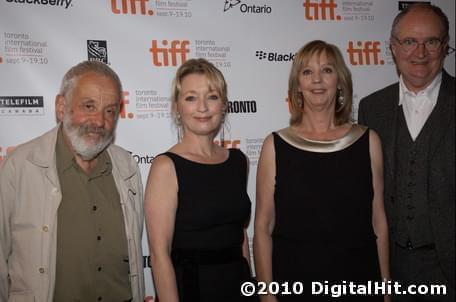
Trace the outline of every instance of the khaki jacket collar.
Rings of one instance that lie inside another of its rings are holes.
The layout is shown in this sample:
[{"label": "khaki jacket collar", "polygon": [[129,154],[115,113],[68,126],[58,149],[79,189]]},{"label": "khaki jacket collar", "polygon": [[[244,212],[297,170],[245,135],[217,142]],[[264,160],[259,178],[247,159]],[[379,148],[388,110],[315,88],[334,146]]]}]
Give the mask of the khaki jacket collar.
[{"label": "khaki jacket collar", "polygon": [[[59,130],[60,124],[58,125],[40,137],[36,138],[36,140],[40,140],[35,149],[30,154],[27,159],[29,161],[35,165],[44,168],[52,168],[51,170],[56,171],[55,147]],[[122,180],[127,180],[136,174],[136,168],[130,163],[124,161],[120,153],[115,151],[118,147],[112,144],[107,148],[107,150],[112,162],[113,167],[116,171]],[[57,176],[55,172],[55,180]],[[53,181],[58,184],[58,179],[57,182]]]}]

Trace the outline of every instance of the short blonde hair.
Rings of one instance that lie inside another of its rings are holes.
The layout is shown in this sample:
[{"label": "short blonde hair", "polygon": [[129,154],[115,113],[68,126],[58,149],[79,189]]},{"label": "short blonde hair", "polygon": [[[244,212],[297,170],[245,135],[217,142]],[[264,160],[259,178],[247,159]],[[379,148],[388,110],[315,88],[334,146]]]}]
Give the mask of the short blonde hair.
[{"label": "short blonde hair", "polygon": [[[295,125],[301,122],[303,115],[303,103],[302,94],[299,90],[299,76],[303,69],[303,67],[307,65],[312,56],[325,53],[328,58],[333,63],[338,76],[338,85],[344,99],[342,106],[336,100],[335,121],[338,126],[349,121],[352,109],[353,96],[353,87],[351,73],[345,63],[342,55],[340,51],[336,46],[320,40],[314,40],[303,46],[296,54],[291,69],[289,77],[289,97],[291,118],[290,119],[290,125]],[[339,98],[339,89],[335,99]]]}]

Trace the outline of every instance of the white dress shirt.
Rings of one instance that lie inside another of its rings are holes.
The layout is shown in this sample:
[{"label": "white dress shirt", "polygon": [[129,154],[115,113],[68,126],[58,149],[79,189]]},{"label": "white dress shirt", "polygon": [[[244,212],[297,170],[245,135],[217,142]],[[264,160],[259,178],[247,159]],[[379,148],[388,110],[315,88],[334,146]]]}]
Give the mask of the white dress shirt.
[{"label": "white dress shirt", "polygon": [[409,132],[413,140],[418,136],[424,125],[431,113],[437,102],[438,95],[442,79],[442,73],[439,73],[431,83],[423,90],[417,93],[415,93],[409,90],[404,83],[402,76],[400,77],[399,84],[399,106],[402,106],[405,118]]}]

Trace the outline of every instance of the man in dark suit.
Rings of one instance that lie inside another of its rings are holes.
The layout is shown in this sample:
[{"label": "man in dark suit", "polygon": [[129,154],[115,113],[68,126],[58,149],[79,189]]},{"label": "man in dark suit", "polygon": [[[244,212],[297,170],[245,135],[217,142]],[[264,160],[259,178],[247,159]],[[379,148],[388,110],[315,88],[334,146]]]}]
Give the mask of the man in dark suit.
[{"label": "man in dark suit", "polygon": [[390,40],[391,49],[400,78],[399,82],[373,93],[362,100],[359,107],[359,123],[367,125],[378,133],[382,141],[384,157],[384,187],[385,205],[390,233],[390,259],[392,279],[399,281],[404,285],[415,284],[442,284],[446,286],[446,295],[401,295],[393,296],[393,301],[455,301],[455,110],[455,78],[449,75],[443,68],[444,59],[448,52],[449,32],[449,24],[448,19],[441,9],[431,4],[418,3],[410,6],[397,15],[393,23]]}]

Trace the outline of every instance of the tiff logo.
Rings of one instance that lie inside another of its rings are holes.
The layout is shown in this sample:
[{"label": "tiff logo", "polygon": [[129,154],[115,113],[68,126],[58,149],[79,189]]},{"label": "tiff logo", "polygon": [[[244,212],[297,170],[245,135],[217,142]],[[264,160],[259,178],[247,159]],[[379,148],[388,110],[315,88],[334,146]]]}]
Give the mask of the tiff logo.
[{"label": "tiff logo", "polygon": [[89,61],[99,61],[108,64],[107,43],[107,41],[99,40],[87,40],[87,44],[88,58]]},{"label": "tiff logo", "polygon": [[336,11],[337,5],[334,0],[318,0],[314,1],[310,0],[305,0],[303,4],[304,8],[305,19],[313,21],[316,20],[324,20],[322,21],[331,20],[341,20],[341,15],[336,15]]},{"label": "tiff logo", "polygon": [[[111,9],[114,14],[129,14],[134,15],[138,14],[143,15],[148,15],[152,16],[155,12],[151,9],[148,9],[147,2],[148,4],[149,0],[111,0]],[[120,5],[119,7],[119,3],[120,1]]]},{"label": "tiff logo", "polygon": [[[170,47],[168,47],[168,40],[162,40],[161,43],[164,47],[158,47],[158,40],[152,40],[152,46],[149,50],[152,55],[152,64],[159,67],[164,66],[178,66],[178,58],[180,58],[180,64],[184,63],[187,59],[187,55],[190,51],[189,47],[190,43],[188,40],[181,40],[183,41],[175,40],[171,41]],[[171,57],[171,62],[169,61]]]},{"label": "tiff logo", "polygon": [[119,115],[121,119],[124,119],[128,117],[128,119],[132,119],[134,118],[134,114],[130,112],[127,112],[127,106],[129,103],[129,92],[127,91],[123,91],[122,93],[122,97],[121,102]]},{"label": "tiff logo", "polygon": [[366,41],[363,43],[362,41],[358,41],[354,47],[354,41],[349,41],[347,50],[346,50],[349,56],[349,61],[351,65],[383,65],[385,64],[384,60],[380,56],[380,47],[381,43],[378,41]]}]

